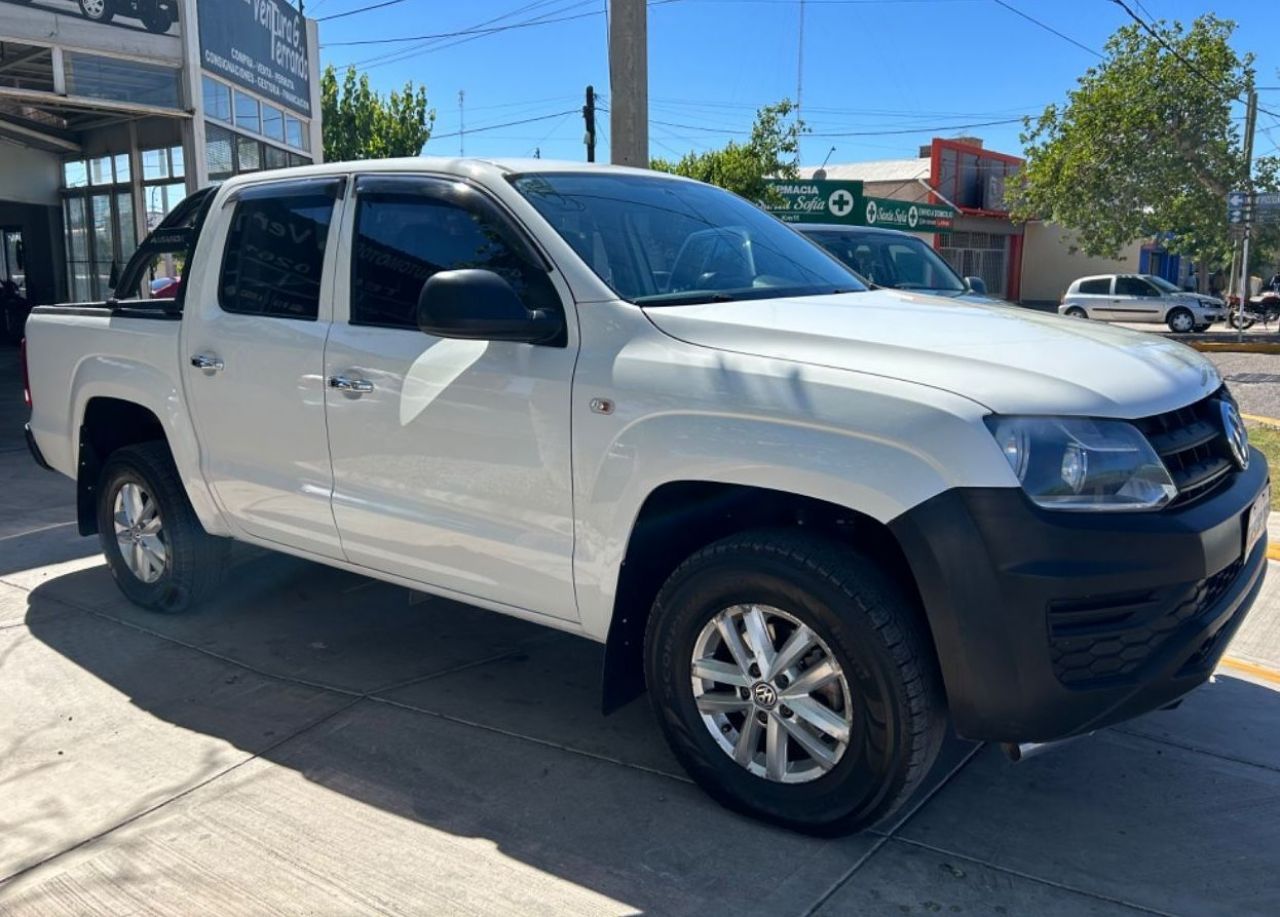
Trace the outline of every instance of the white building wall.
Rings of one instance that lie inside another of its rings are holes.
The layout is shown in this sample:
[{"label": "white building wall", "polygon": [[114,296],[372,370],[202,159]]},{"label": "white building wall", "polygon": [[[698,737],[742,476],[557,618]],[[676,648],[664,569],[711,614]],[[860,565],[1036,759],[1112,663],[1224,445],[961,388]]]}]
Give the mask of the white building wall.
[{"label": "white building wall", "polygon": [[61,158],[56,154],[42,151],[16,143],[0,139],[0,200],[18,203],[60,206],[59,191],[61,180]]},{"label": "white building wall", "polygon": [[1087,256],[1081,251],[1072,251],[1073,241],[1069,231],[1057,224],[1034,221],[1026,224],[1022,260],[1021,301],[1028,303],[1058,303],[1071,282],[1081,277],[1096,274],[1137,272],[1142,243],[1136,242],[1125,248],[1120,259]]}]

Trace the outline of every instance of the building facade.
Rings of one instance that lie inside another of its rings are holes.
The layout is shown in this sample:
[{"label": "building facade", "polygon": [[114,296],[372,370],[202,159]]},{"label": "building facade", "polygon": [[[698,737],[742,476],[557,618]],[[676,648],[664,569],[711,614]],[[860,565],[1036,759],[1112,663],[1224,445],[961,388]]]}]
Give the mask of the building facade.
[{"label": "building facade", "polygon": [[82,4],[76,0],[0,0],[0,238],[8,252],[0,267],[21,286],[31,303],[105,299],[114,278],[147,232],[189,192],[235,174],[320,161],[321,139],[317,29],[289,0],[152,0],[133,3]]}]

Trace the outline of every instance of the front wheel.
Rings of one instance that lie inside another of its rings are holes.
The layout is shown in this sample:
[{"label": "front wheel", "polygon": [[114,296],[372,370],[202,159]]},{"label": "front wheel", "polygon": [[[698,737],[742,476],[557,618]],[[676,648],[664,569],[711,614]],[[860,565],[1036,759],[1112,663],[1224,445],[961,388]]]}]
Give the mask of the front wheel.
[{"label": "front wheel", "polygon": [[175,20],[174,15],[167,9],[156,6],[146,12],[142,16],[143,25],[149,32],[160,34],[167,33]]},{"label": "front wheel", "polygon": [[936,666],[918,609],[904,593],[851,548],[790,531],[761,531],[727,538],[694,554],[671,576],[656,600],[646,636],[646,678],[657,718],[677,758],[704,790],[727,807],[806,833],[836,836],[866,827],[896,811],[924,779],[941,743],[945,722]]},{"label": "front wheel", "polygon": [[1256,321],[1252,316],[1239,310],[1231,312],[1229,319],[1229,323],[1234,329],[1242,331],[1246,330],[1254,325]]},{"label": "front wheel", "polygon": [[1194,328],[1196,323],[1193,315],[1188,309],[1182,308],[1176,308],[1167,315],[1166,322],[1171,331],[1175,333],[1190,333]]},{"label": "front wheel", "polygon": [[171,455],[165,443],[151,442],[121,448],[110,455],[99,480],[97,516],[100,542],[117,586],[133,603],[163,613],[178,613],[191,609],[210,594],[219,580],[226,560],[226,541],[206,534],[187,497]]},{"label": "front wheel", "polygon": [[112,21],[115,13],[113,0],[77,0],[81,12],[84,17],[95,22],[108,23]]},{"label": "front wheel", "polygon": [[1069,307],[1064,314],[1068,317],[1079,319],[1087,319],[1088,317],[1087,312],[1081,307]]}]

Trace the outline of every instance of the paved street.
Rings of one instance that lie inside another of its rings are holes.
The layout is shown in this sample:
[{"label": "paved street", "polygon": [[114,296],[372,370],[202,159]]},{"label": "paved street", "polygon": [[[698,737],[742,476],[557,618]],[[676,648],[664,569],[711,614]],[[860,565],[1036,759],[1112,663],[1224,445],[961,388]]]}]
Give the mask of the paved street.
[{"label": "paved street", "polygon": [[[0,353],[0,617],[0,912],[17,916],[104,913],[834,914],[1274,914],[1280,879],[1280,681],[1265,672],[1280,665],[1280,569],[1238,642],[1249,667],[1227,668],[1176,711],[1159,713],[1014,766],[994,748],[950,743],[925,794],[900,819],[861,836],[826,842],[774,830],[722,811],[685,780],[640,702],[607,719],[598,714],[599,647],[523,623],[302,562],[244,552],[219,601],[194,616],[166,618],[132,608],[114,589],[93,540],[75,535],[72,483],[35,467],[23,446],[13,349]],[[1247,409],[1280,417],[1273,384],[1236,384]],[[1218,357],[1226,373],[1275,372],[1269,362]]]}]

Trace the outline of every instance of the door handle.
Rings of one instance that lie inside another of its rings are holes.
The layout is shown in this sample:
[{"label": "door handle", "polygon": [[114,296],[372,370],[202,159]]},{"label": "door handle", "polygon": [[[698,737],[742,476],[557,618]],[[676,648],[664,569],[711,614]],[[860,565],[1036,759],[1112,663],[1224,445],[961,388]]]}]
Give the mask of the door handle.
[{"label": "door handle", "polygon": [[190,361],[192,366],[203,371],[207,375],[212,375],[223,370],[225,365],[221,359],[215,356],[207,354],[197,354],[192,356]]},{"label": "door handle", "polygon": [[363,379],[355,379],[342,375],[329,377],[328,381],[329,387],[345,392],[355,394],[362,394],[372,392],[374,388],[372,383]]}]

